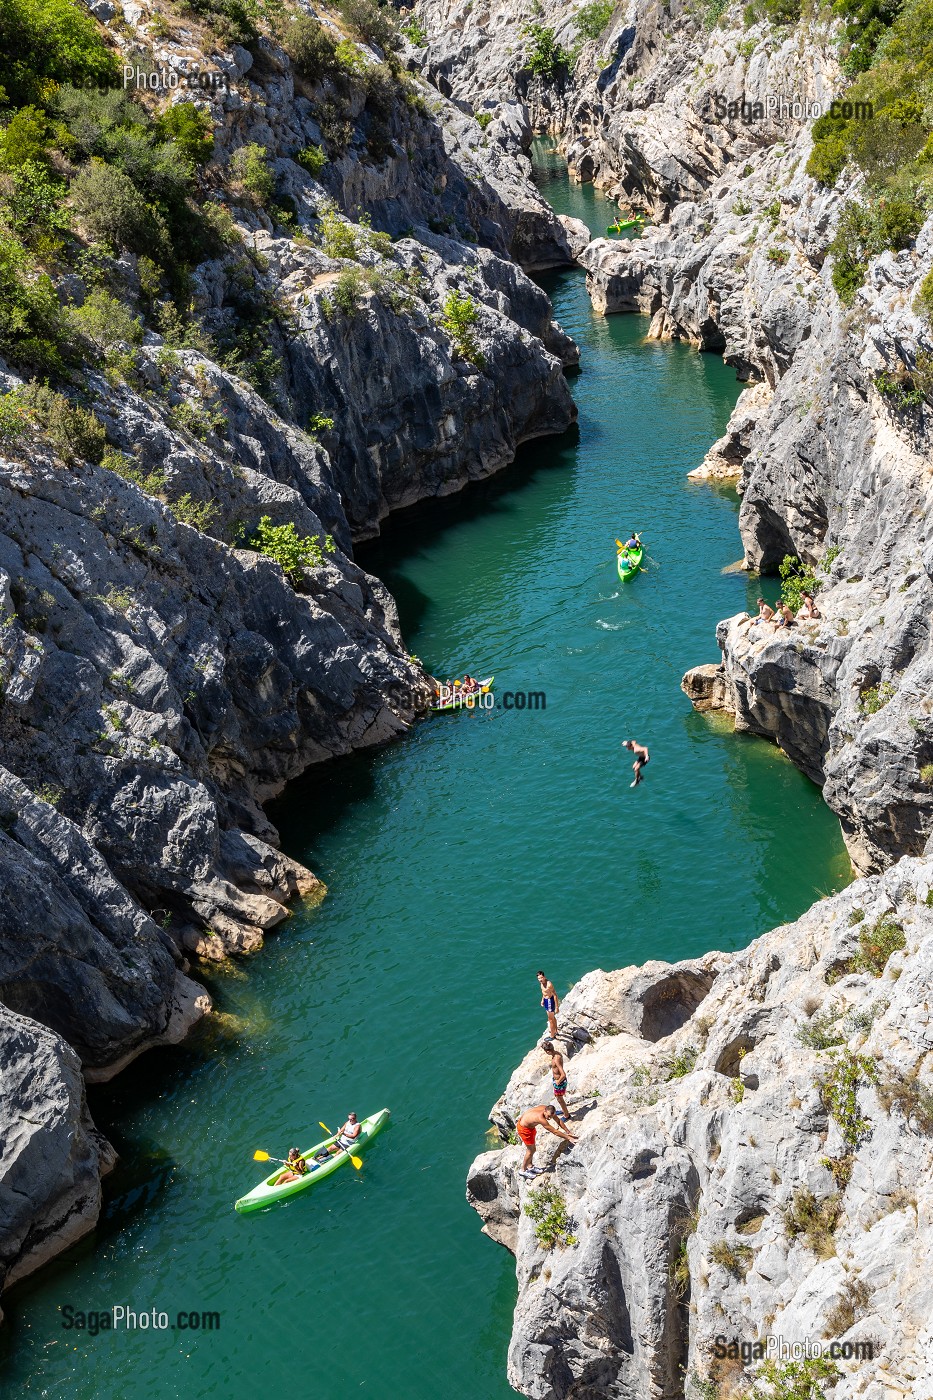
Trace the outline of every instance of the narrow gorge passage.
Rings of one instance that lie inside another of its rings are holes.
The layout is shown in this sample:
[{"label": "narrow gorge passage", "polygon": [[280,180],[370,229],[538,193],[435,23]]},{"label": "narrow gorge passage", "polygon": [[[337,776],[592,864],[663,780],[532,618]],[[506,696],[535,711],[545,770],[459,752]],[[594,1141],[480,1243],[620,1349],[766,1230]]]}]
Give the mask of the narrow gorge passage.
[{"label": "narrow gorge passage", "polygon": [[[416,1400],[447,1394],[506,1400],[505,1355],[515,1294],[514,1261],[483,1238],[462,1194],[466,1167],[483,1144],[485,1113],[541,1026],[534,971],[542,965],[562,992],[587,970],[738,946],[848,882],[849,868],[836,821],[814,788],[770,744],[737,736],[719,718],[696,715],[678,687],[686,667],[712,655],[715,622],[746,605],[747,578],[721,572],[740,555],[734,494],[685,480],[725,424],[739,387],[722,362],[679,345],[646,342],[647,319],[593,317],[579,269],[542,278],[562,325],[581,344],[583,371],[572,383],[580,409],[579,433],[525,447],[515,468],[467,493],[396,519],[360,560],[396,593],[408,644],[436,674],[495,672],[498,689],[545,691],[545,711],[440,716],[389,749],[341,761],[295,785],[274,813],[287,852],[310,863],[331,889],[320,909],[296,915],[254,959],[210,981],[221,1015],[186,1046],[148,1056],[90,1099],[95,1120],[124,1156],[108,1185],[106,1218],[96,1235],[7,1298],[10,1391],[82,1399],[131,1393],[140,1400],[223,1391],[234,1400],[267,1392]],[[352,1109],[364,1115],[388,1104],[394,1119],[357,1176],[345,1170],[326,1189],[256,1218],[235,1218],[231,1204],[258,1176],[251,1151],[284,1152]],[[222,1329],[209,1335],[157,1332],[91,1337],[61,1330],[60,1305],[219,1310]],[[603,230],[612,211],[594,190],[570,186],[557,159],[537,144],[551,203]],[[630,528],[644,531],[650,567],[621,592],[612,541]],[[653,749],[644,787],[633,795],[618,743],[628,731]]]}]

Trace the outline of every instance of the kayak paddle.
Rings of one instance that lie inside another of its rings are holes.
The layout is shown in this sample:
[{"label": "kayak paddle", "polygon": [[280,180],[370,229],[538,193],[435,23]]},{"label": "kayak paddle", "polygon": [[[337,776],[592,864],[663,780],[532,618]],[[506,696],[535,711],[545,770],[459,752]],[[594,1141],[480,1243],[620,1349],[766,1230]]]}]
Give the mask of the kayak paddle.
[{"label": "kayak paddle", "polygon": [[[353,1155],[347,1148],[342,1148],[348,1155],[355,1169],[358,1170],[363,1166],[362,1159]],[[334,1136],[329,1128],[319,1120],[319,1124],[329,1135]]]},{"label": "kayak paddle", "polygon": [[287,1159],[276,1159],[266,1152],[261,1150],[256,1150],[253,1155],[253,1160],[261,1162],[275,1161],[287,1166]]}]

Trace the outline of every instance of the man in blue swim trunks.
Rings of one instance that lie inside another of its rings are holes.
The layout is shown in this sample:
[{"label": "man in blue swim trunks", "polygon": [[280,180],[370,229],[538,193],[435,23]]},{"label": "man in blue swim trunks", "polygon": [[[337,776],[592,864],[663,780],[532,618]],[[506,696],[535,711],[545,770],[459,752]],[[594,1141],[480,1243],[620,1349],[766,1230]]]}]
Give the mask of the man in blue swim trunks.
[{"label": "man in blue swim trunks", "polygon": [[547,1015],[549,1033],[554,1038],[558,1033],[556,1014],[559,1008],[559,1001],[554,986],[546,977],[543,971],[538,971],[537,976],[542,993],[541,1004]]}]

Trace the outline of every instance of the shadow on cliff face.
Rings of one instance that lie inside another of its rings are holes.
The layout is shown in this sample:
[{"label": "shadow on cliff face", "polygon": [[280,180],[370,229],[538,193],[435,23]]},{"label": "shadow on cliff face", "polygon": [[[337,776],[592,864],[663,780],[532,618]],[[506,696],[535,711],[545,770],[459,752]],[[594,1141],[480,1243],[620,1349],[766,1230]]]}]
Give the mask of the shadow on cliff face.
[{"label": "shadow on cliff face", "polygon": [[378,538],[356,545],[354,559],[364,569],[384,582],[398,603],[401,627],[404,636],[411,636],[416,630],[428,606],[428,600],[399,570],[402,561],[408,562],[422,550],[428,550],[451,528],[495,514],[506,514],[519,510],[519,501],[511,499],[528,486],[540,471],[564,468],[572,465],[572,454],[579,442],[579,428],[576,422],[563,433],[524,444],[518,449],[514,462],[491,477],[468,484],[455,494],[425,499],[395,512],[381,524]]}]

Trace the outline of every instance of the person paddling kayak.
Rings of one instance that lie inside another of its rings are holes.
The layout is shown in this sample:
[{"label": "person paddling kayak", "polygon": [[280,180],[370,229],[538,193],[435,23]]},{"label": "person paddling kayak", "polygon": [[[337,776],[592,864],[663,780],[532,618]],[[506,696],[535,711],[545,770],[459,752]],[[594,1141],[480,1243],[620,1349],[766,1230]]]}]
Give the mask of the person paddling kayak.
[{"label": "person paddling kayak", "polygon": [[276,1178],[272,1185],[279,1186],[296,1179],[307,1174],[309,1169],[305,1160],[297,1148],[291,1148],[288,1153],[284,1171]]},{"label": "person paddling kayak", "polygon": [[630,750],[636,757],[632,767],[635,775],[634,781],[629,785],[634,788],[643,780],[641,770],[650,760],[648,748],[632,740],[622,741],[622,746]]},{"label": "person paddling kayak", "polygon": [[534,1155],[537,1129],[540,1127],[559,1137],[563,1138],[573,1144],[577,1143],[577,1138],[561,1125],[553,1106],[537,1105],[524,1111],[517,1120],[516,1129],[525,1151],[520,1174],[529,1180],[544,1168],[534,1169],[532,1165]]},{"label": "person paddling kayak", "polygon": [[346,1122],[338,1131],[335,1142],[327,1149],[332,1154],[344,1151],[350,1152],[356,1144],[361,1132],[361,1126],[355,1113],[351,1111]]}]

